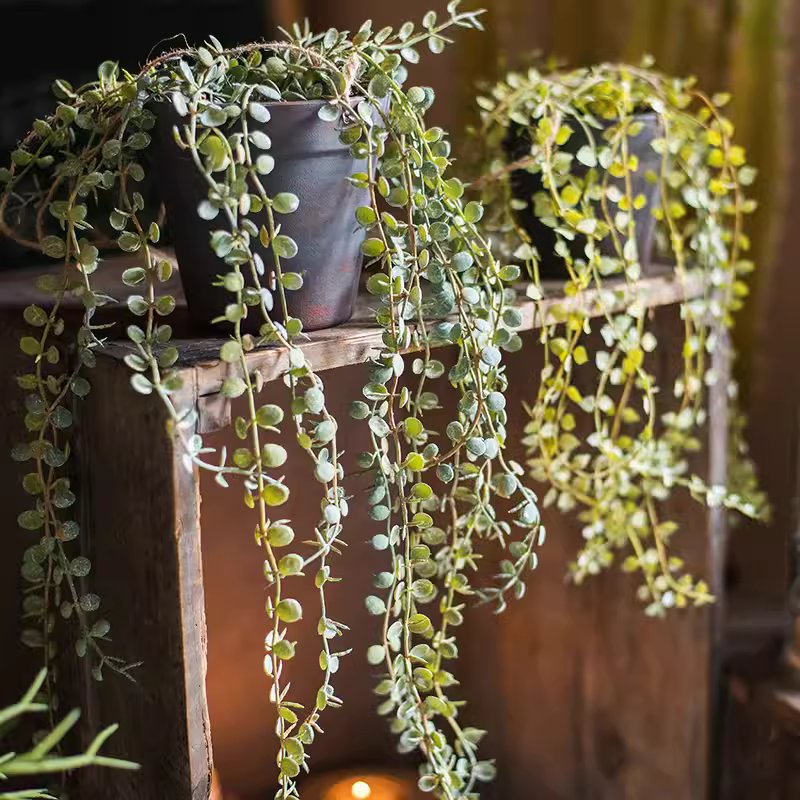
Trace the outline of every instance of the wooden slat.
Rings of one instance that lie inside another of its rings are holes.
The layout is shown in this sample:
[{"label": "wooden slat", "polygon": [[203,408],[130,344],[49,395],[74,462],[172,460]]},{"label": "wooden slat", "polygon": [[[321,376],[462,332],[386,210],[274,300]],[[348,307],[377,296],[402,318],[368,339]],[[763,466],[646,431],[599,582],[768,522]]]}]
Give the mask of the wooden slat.
[{"label": "wooden slat", "polygon": [[[113,721],[122,724],[109,749],[141,763],[144,768],[135,772],[80,771],[78,796],[84,800],[207,800],[211,776],[211,742],[206,696],[206,638],[200,538],[198,476],[183,467],[180,452],[167,430],[166,417],[159,403],[132,392],[126,366],[110,359],[100,359],[92,375],[94,389],[81,408],[79,452],[82,550],[94,563],[88,586],[102,597],[103,610],[112,624],[111,654],[144,662],[135,672],[136,684],[110,674],[102,683],[86,682],[81,705],[85,710],[84,738]],[[174,401],[181,406],[195,402],[195,386],[189,382]]]},{"label": "wooden slat", "polygon": [[[515,304],[522,317],[520,332],[540,328],[543,320],[553,323],[566,312],[581,309],[590,317],[596,318],[622,310],[634,302],[647,309],[676,303],[702,294],[705,284],[699,275],[690,275],[680,281],[672,269],[663,266],[655,275],[646,277],[633,284],[609,281],[603,291],[596,289],[585,290],[579,297],[564,297],[560,281],[544,282],[545,298],[540,305],[525,296],[526,285],[520,287],[521,300]],[[309,362],[317,372],[367,362],[381,347],[382,329],[374,323],[375,299],[363,294],[358,301],[356,311],[351,321],[337,327],[309,333],[307,341],[300,346]],[[225,378],[235,373],[239,367],[222,362],[217,358],[222,338],[210,338],[176,340],[180,355],[178,365],[194,371],[200,399],[201,432],[217,430],[229,420],[227,405],[216,397]],[[265,347],[248,354],[248,366],[251,372],[260,372],[266,382],[279,379],[288,368],[288,349],[279,347]],[[112,342],[105,349],[106,354],[121,359],[133,349],[127,342]]]}]

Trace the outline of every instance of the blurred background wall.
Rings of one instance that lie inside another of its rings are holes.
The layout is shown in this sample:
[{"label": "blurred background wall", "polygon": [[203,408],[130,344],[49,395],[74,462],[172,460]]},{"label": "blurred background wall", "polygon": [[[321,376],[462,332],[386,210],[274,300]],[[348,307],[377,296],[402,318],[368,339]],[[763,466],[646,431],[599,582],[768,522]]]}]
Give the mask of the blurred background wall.
[{"label": "blurred background wall", "polygon": [[[432,84],[439,97],[431,118],[451,130],[459,143],[473,114],[474,83],[497,75],[506,65],[522,66],[532,51],[551,54],[576,65],[609,59],[635,60],[651,52],[662,69],[680,74],[695,73],[708,91],[729,90],[733,95],[731,113],[751,162],[761,170],[756,190],[760,206],[751,231],[759,269],[753,280],[753,298],[737,329],[742,391],[750,418],[749,439],[763,480],[776,508],[770,526],[742,525],[734,531],[729,572],[734,596],[751,608],[780,607],[787,580],[786,541],[796,480],[793,457],[800,388],[800,315],[795,308],[800,286],[796,255],[800,200],[800,3],[792,0],[485,0],[487,34],[458,33],[458,46],[424,62],[412,79]],[[407,0],[402,3],[365,0],[140,0],[133,4],[95,0],[0,0],[0,27],[6,34],[0,53],[0,153],[7,153],[31,119],[49,109],[48,86],[55,76],[79,82],[90,78],[98,61],[116,58],[131,69],[144,61],[154,45],[177,33],[195,43],[211,32],[228,44],[274,35],[274,27],[308,16],[314,28],[356,28],[369,16],[380,26],[420,18],[428,8],[442,8],[446,0]],[[1,266],[9,266],[19,254],[0,243]]]}]

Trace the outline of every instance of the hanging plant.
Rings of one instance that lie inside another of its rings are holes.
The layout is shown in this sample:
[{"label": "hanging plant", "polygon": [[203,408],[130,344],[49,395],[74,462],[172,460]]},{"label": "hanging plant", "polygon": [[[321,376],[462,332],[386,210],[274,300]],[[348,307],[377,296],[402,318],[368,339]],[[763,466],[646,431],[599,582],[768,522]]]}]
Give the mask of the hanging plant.
[{"label": "hanging plant", "polygon": [[[728,346],[724,336],[748,291],[744,277],[752,270],[744,217],[756,208],[745,192],[756,176],[721,109],[729,99],[725,95],[705,96],[692,81],[661,75],[646,61],[640,66],[609,64],[571,71],[533,68],[508,75],[478,98],[481,123],[476,133],[482,147],[481,176],[475,183],[492,215],[487,222],[507,258],[525,264],[532,282],[527,294],[539,302],[543,297],[543,278],[558,278],[571,304],[549,314],[541,336],[544,365],[526,429],[531,477],[548,487],[542,505],[578,514],[585,542],[570,569],[577,583],[609,566],[622,554],[622,569],[640,575],[639,595],[650,614],[659,615],[669,608],[712,601],[707,583],[686,573],[670,545],[679,524],[665,515],[665,502],[679,489],[711,508],[722,506],[755,518],[766,513],[766,502],[758,488],[741,439],[741,421],[733,424],[731,486],[709,485],[690,470],[688,456],[700,448],[708,387],[723,379],[710,365],[715,348]],[[637,296],[637,280],[659,270],[655,262],[673,265],[675,279],[687,287],[701,281],[701,295],[682,302],[683,340],[658,342],[656,329]],[[672,385],[659,386],[654,365],[658,347],[682,353],[682,366]],[[589,293],[601,312],[598,323],[588,317]],[[600,346],[590,355],[589,336],[600,333]]]},{"label": "hanging plant", "polygon": [[[326,407],[324,383],[303,354],[303,331],[327,322],[312,314],[321,254],[288,232],[313,227],[309,241],[325,241],[326,230],[313,214],[303,217],[316,189],[282,169],[296,157],[285,129],[290,113],[309,112],[350,165],[329,204],[334,216],[350,206],[358,227],[356,265],[363,259],[384,345],[372,357],[369,378],[350,411],[368,426],[372,448],[359,457],[359,466],[372,472],[373,546],[387,557],[366,604],[382,633],[366,656],[385,675],[376,689],[404,752],[418,750],[425,756],[419,786],[446,800],[477,797],[478,783],[492,778],[494,766],[476,755],[482,732],[461,722],[462,702],[451,697],[457,633],[467,603],[477,596],[503,609],[509,596],[520,597],[543,534],[534,493],[524,484],[522,467],[507,459],[503,352],[519,349],[520,314],[511,306],[519,267],[498,262],[479,227],[483,206],[463,197],[464,184],[449,175],[450,148],[445,131],[424,122],[435,95],[427,86],[406,86],[406,63],[417,64],[420,45],[440,53],[452,27],[481,28],[477,12],[461,12],[455,0],[442,22],[430,11],[421,23],[374,31],[367,22],[353,35],[331,29],[320,36],[296,27],[284,40],[226,49],[213,37],[205,46],[166,53],[132,74],[109,62],[100,66],[98,82],[77,88],[57,81],[58,108],[50,118],[37,121],[0,175],[5,188],[0,207],[6,232],[64,264],[62,274],[38,282],[54,298],[49,309],[31,306],[24,313],[31,331],[19,344],[33,366],[19,381],[26,394],[29,441],[15,448],[14,458],[31,466],[24,482],[33,502],[19,523],[38,538],[25,557],[27,643],[43,649],[51,699],[55,698],[53,626],[59,615],[75,626],[77,656],[91,660],[97,680],[108,670],[129,676],[134,665],[108,653],[109,622],[97,616],[100,599],[79,589],[92,565],[74,549],[79,531],[68,512],[77,499],[68,478],[70,397],[82,398],[104,334],[94,313],[110,300],[93,283],[108,245],[139,256],[122,278],[136,289],[127,306],[142,321],[127,328],[132,387],[163,402],[189,468],[208,469],[223,486],[233,485],[253,513],[252,524],[268,590],[264,666],[277,719],[279,799],[298,798],[297,781],[325,710],[341,705],[334,687],[346,624],[336,619],[325,597],[349,516],[335,420]],[[221,394],[242,400],[245,411],[233,421],[241,445],[232,453],[212,451],[195,432],[196,412],[173,404],[180,382],[168,319],[176,300],[162,289],[173,267],[156,249],[161,234],[157,210],[148,207],[141,187],[153,152],[160,171],[194,183],[184,192],[164,192],[192,317],[220,334],[219,359],[230,366]],[[291,697],[285,673],[298,645],[291,627],[305,613],[292,590],[298,580],[313,580],[319,592],[320,684],[312,701]],[[319,486],[320,521],[300,547],[286,509],[290,494],[282,473],[289,453],[273,439],[289,425]],[[289,419],[276,400],[281,389],[250,369],[247,354],[264,345],[286,348]],[[476,583],[477,547],[492,539],[510,552],[496,581]],[[436,386],[446,382],[457,394],[453,415],[442,432],[425,424],[440,402]],[[70,292],[81,298],[86,310],[76,338],[68,339],[59,308]],[[205,227],[201,269],[187,256],[193,223]],[[457,355],[449,370],[433,353],[438,345],[452,345]],[[347,315],[355,286],[345,290],[333,322]],[[418,352],[406,370],[405,352]],[[67,363],[64,348],[78,355]]]}]

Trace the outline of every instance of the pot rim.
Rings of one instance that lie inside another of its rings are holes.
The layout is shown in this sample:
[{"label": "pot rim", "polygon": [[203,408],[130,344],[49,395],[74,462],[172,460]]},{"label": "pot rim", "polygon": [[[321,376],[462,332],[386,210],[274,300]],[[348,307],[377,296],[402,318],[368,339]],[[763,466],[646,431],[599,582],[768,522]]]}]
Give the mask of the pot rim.
[{"label": "pot rim", "polygon": [[[334,98],[329,99],[314,99],[292,100],[270,100],[260,99],[256,102],[266,107],[299,106],[328,105]],[[363,95],[353,95],[348,98],[352,103],[359,102],[366,99]],[[167,104],[170,102],[168,97],[163,97],[155,102]]]},{"label": "pot rim", "polygon": [[[330,104],[334,98],[329,99],[314,99],[292,100],[259,100],[260,104],[269,107],[276,107],[290,105],[317,105]],[[351,102],[360,102],[366,98],[360,95],[355,95],[348,98]]]}]

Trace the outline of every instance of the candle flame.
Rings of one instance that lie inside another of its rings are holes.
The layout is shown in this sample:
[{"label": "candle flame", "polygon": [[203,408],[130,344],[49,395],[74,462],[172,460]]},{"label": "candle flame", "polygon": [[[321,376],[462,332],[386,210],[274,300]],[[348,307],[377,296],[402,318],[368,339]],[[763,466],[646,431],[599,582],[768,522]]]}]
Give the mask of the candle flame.
[{"label": "candle flame", "polygon": [[351,796],[357,800],[365,800],[370,797],[372,793],[370,785],[366,781],[358,780],[353,783],[351,789]]}]

